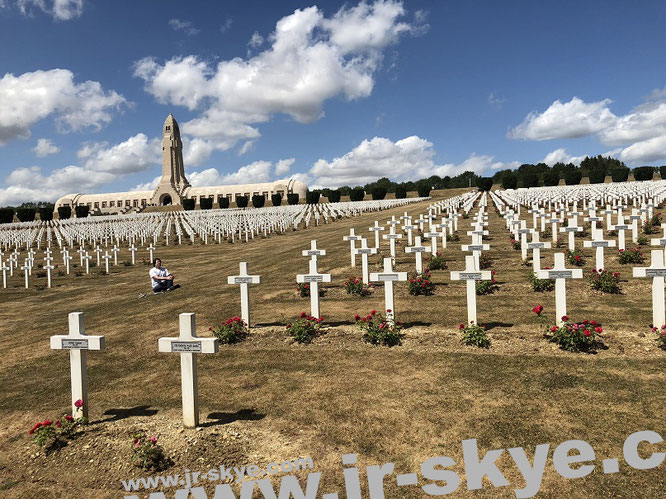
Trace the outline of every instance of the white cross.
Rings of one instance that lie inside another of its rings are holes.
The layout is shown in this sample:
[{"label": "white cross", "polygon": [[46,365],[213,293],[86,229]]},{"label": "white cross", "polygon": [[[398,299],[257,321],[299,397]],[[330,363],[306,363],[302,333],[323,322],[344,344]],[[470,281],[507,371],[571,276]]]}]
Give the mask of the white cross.
[{"label": "white cross", "polygon": [[308,250],[303,250],[301,255],[312,257],[310,258],[318,263],[318,256],[326,256],[326,250],[320,249],[317,248],[317,244],[316,240],[311,240],[311,248]]},{"label": "white cross", "polygon": [[630,226],[624,223],[624,217],[619,209],[618,216],[618,221],[616,225],[610,226],[610,230],[618,231],[618,250],[626,250],[625,243],[625,236],[624,232],[630,229]]},{"label": "white cross", "polygon": [[198,427],[199,421],[199,413],[196,353],[218,353],[218,338],[199,338],[196,333],[196,318],[194,313],[180,313],[179,318],[179,337],[163,337],[158,340],[158,352],[180,353],[181,361],[181,380],[183,415],[184,426],[188,428]]},{"label": "white cross", "polygon": [[554,253],[554,265],[553,269],[537,271],[537,278],[542,279],[555,279],[556,309],[556,322],[559,324],[563,322],[562,317],[567,314],[566,307],[566,279],[574,278],[579,279],[583,278],[583,273],[582,269],[565,269],[565,262],[564,253]]},{"label": "white cross", "polygon": [[301,274],[297,275],[297,283],[308,283],[310,291],[311,311],[311,315],[316,318],[320,318],[319,289],[319,282],[331,282],[331,274],[323,274],[318,272],[317,263],[314,259],[309,260],[309,274]]},{"label": "white cross", "polygon": [[146,249],[148,250],[150,255],[150,260],[152,264],[154,261],[154,253],[153,253],[156,248],[154,247],[152,243]]},{"label": "white cross", "polygon": [[526,221],[522,220],[520,222],[520,227],[517,231],[520,237],[521,245],[521,256],[522,260],[526,260],[528,255],[527,252],[528,249],[527,244],[527,234],[531,234],[533,229],[526,228]]},{"label": "white cross", "polygon": [[380,236],[379,232],[385,230],[385,228],[380,226],[378,221],[375,221],[373,226],[369,228],[369,231],[374,232],[375,248],[379,250],[380,240]]},{"label": "white cross", "polygon": [[632,225],[632,241],[633,243],[637,243],[638,233],[638,220],[641,220],[642,216],[638,214],[638,210],[636,209],[632,209],[632,214],[628,217],[630,221],[631,219]]},{"label": "white cross", "polygon": [[0,270],[2,270],[3,280],[3,288],[6,289],[7,285],[7,271],[11,269],[5,265],[0,266]]},{"label": "white cross", "polygon": [[369,277],[371,282],[384,282],[385,305],[386,317],[387,322],[393,324],[395,320],[394,292],[393,283],[395,281],[407,281],[408,277],[406,272],[397,272],[393,271],[391,258],[384,258],[384,268],[383,272],[371,272]]},{"label": "white cross", "polygon": [[416,236],[414,245],[410,247],[405,247],[405,253],[415,253],[416,267],[416,273],[423,273],[423,252],[430,251],[431,247],[422,245],[420,236]]},{"label": "white cross", "polygon": [[90,266],[89,263],[92,258],[93,257],[86,252],[85,251],[85,255],[83,258],[85,261],[86,270],[86,274],[90,274],[89,273]]},{"label": "white cross", "polygon": [[616,246],[616,241],[612,240],[604,240],[603,235],[603,231],[596,231],[596,236],[590,241],[583,241],[584,247],[589,248],[591,247],[596,248],[595,259],[595,265],[597,270],[605,269],[604,252],[604,248]]},{"label": "white cross", "polygon": [[[355,247],[355,242],[362,237],[355,235],[354,228],[350,228],[350,232],[348,236],[344,236],[342,240],[350,242],[351,262],[351,267],[356,267],[355,251],[354,253]],[[314,316],[317,317],[319,316]]]},{"label": "white cross", "polygon": [[105,251],[105,255],[101,258],[104,260],[105,260],[105,270],[108,275],[109,273],[109,261],[111,257],[108,252],[109,251]]},{"label": "white cross", "polygon": [[130,246],[129,250],[131,253],[131,260],[133,266],[135,263],[135,253],[137,250],[137,249],[132,242],[131,248]]},{"label": "white cross", "polygon": [[539,232],[535,230],[532,234],[532,241],[526,245],[528,249],[533,251],[533,271],[536,272],[540,269],[540,249],[551,248],[551,242],[541,242],[539,236]]},{"label": "white cross", "polygon": [[583,227],[577,226],[576,216],[570,220],[570,221],[567,227],[561,227],[560,232],[564,233],[568,233],[568,249],[573,252],[575,249],[575,245],[574,232],[583,232]]},{"label": "white cross", "polygon": [[120,250],[114,243],[114,246],[111,251],[113,252],[114,263],[114,267],[118,265],[117,259],[117,255]]},{"label": "white cross", "polygon": [[476,280],[492,280],[492,271],[480,271],[478,265],[472,254],[465,257],[466,266],[464,271],[451,271],[451,280],[466,280],[467,307],[468,325],[474,323],[478,324],[477,319]]},{"label": "white cross", "polygon": [[70,262],[73,258],[65,248],[64,254],[63,252],[63,257],[66,267],[66,272],[69,276],[70,272]]},{"label": "white cross", "polygon": [[26,258],[24,265],[20,267],[22,268],[20,269],[24,271],[25,281],[25,288],[28,289],[29,287],[29,270],[30,268],[28,259]]},{"label": "white cross", "polygon": [[[87,350],[101,351],[105,350],[105,336],[86,335],[85,331],[84,314],[80,312],[73,312],[68,315],[69,335],[55,335],[50,337],[50,348],[56,350],[70,350],[71,389],[72,401],[72,416],[88,418],[88,391],[87,368]],[[80,399],[83,403],[82,408],[77,408],[75,404]]]},{"label": "white cross", "polygon": [[431,245],[431,253],[434,257],[438,252],[437,243],[437,238],[441,236],[443,248],[446,248],[446,231],[439,232],[435,229],[443,228],[445,226],[442,224],[432,224],[429,232],[424,233],[423,236],[430,239]]},{"label": "white cross", "polygon": [[51,269],[52,271],[55,267],[50,264],[50,261],[48,264],[43,266],[44,270],[45,268],[47,272],[47,287],[49,288],[53,287],[51,285]]},{"label": "white cross", "polygon": [[489,244],[483,244],[482,240],[480,235],[473,235],[471,240],[473,240],[471,245],[461,245],[461,251],[471,251],[477,268],[478,270],[480,267],[480,260],[481,252],[490,250]]},{"label": "white cross", "polygon": [[100,264],[100,255],[102,251],[98,244],[94,250],[94,251],[96,254],[96,263],[98,267]]},{"label": "white cross", "polygon": [[653,327],[659,328],[666,324],[666,317],[664,297],[664,276],[666,276],[666,266],[664,266],[664,254],[662,250],[651,250],[651,263],[650,267],[633,267],[633,277],[652,278],[652,291]]},{"label": "white cross", "polygon": [[418,227],[414,225],[411,224],[411,217],[408,217],[408,223],[407,223],[402,226],[402,230],[407,232],[408,240],[408,245],[411,246],[413,245],[413,231],[417,229]]},{"label": "white cross", "polygon": [[86,252],[83,248],[81,245],[77,251],[79,253],[80,257],[80,266],[83,266],[83,260],[84,256],[83,256]]},{"label": "white cross", "polygon": [[391,258],[395,261],[395,249],[396,245],[395,241],[398,239],[402,239],[402,235],[395,233],[395,225],[391,225],[389,233],[382,236],[383,239],[389,240],[390,244],[390,250]]},{"label": "white cross", "polygon": [[241,317],[249,329],[250,326],[250,293],[249,284],[261,284],[261,276],[257,275],[248,275],[248,266],[247,262],[240,262],[240,271],[238,276],[228,276],[228,284],[236,284],[240,285],[241,301]]},{"label": "white cross", "polygon": [[367,245],[367,238],[361,238],[361,248],[355,248],[356,254],[360,254],[362,259],[362,276],[363,282],[367,285],[369,283],[368,255],[373,254],[377,254],[378,250],[377,248],[369,248]]}]

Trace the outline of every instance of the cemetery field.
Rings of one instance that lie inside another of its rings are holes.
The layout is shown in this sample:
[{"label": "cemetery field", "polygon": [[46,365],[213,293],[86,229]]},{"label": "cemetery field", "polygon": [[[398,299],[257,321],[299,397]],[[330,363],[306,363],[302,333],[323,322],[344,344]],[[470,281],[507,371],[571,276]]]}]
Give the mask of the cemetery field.
[{"label": "cemetery field", "polygon": [[[100,275],[104,263],[87,275],[59,276],[55,270],[52,289],[40,289],[46,278],[33,278],[28,291],[16,276],[8,289],[0,289],[0,494],[7,497],[123,497],[122,480],[149,475],[131,464],[132,433],[142,429],[157,436],[174,465],[160,474],[182,474],[185,469],[204,472],[213,466],[260,466],[311,456],[315,472],[323,472],[319,492],[345,492],[340,455],[356,452],[363,486],[366,465],[395,463],[395,474],[419,472],[422,461],[435,456],[451,456],[462,483],[453,496],[510,497],[525,483],[506,450],[496,463],[512,486],[496,488],[485,478],[482,491],[466,491],[461,440],[477,438],[480,456],[493,449],[523,447],[532,462],[537,444],[552,444],[539,497],[659,497],[666,488],[664,468],[640,471],[622,464],[622,443],[630,433],[649,429],[666,436],[666,351],[658,349],[652,333],[651,281],[631,277],[631,265],[619,265],[617,250],[607,249],[606,268],[621,272],[622,294],[606,295],[591,290],[587,279],[567,280],[567,310],[573,320],[593,319],[602,324],[604,345],[592,353],[565,353],[544,337],[545,326],[531,310],[541,304],[551,326],[555,320],[555,292],[534,293],[528,277],[532,267],[522,264],[520,250],[513,250],[504,220],[489,206],[489,255],[499,288],[494,294],[477,297],[479,322],[489,328],[490,349],[462,346],[457,326],[467,320],[465,282],[450,280],[450,270],[463,270],[465,256],[459,246],[470,243],[470,219],[459,219],[460,240],[441,250],[449,269],[433,271],[434,296],[409,296],[406,283],[395,283],[396,319],[405,325],[402,345],[389,348],[365,344],[353,317],[384,309],[384,286],[375,285],[370,297],[347,296],[343,282],[361,274],[360,257],[351,269],[349,243],[342,240],[352,227],[372,245],[371,224],[407,213],[416,217],[427,212],[428,201],[243,243],[159,245],[155,253],[183,288],[155,297],[150,290],[148,252],[142,248],[133,267],[125,245],[109,275]],[[262,283],[250,287],[252,334],[243,344],[220,346],[219,354],[198,356],[199,394],[202,428],[182,430],[180,356],[157,351],[158,337],[177,336],[179,313],[195,312],[199,336],[210,336],[208,329],[240,314],[239,286],[227,285],[227,276],[238,274],[238,262],[248,261],[250,274],[261,274]],[[66,352],[49,350],[49,336],[67,333],[67,313],[84,311],[87,333],[106,336],[106,352],[88,352],[90,426],[65,447],[49,455],[32,442],[28,432],[35,422],[61,417],[70,407],[69,359]],[[297,297],[296,275],[308,272],[308,259],[300,255],[313,238],[328,254],[319,258],[319,271],[332,274],[332,283],[322,285],[323,334],[310,345],[295,344],[284,327],[311,306],[308,298]],[[552,467],[552,449],[570,439],[586,440],[596,450],[597,468],[586,478],[568,480],[558,475]],[[393,475],[385,479],[386,497],[424,497],[420,486],[397,486]],[[397,250],[397,271],[414,271],[414,255],[405,253],[406,235]],[[620,458],[620,473],[605,475],[601,469],[601,459]],[[371,271],[379,271],[389,244],[382,240],[381,255],[370,255]],[[553,265],[553,253],[564,249],[542,250],[541,268]],[[585,248],[587,274],[594,267],[594,250]],[[215,487],[205,485],[210,498]],[[271,480],[277,488],[281,474]]]}]

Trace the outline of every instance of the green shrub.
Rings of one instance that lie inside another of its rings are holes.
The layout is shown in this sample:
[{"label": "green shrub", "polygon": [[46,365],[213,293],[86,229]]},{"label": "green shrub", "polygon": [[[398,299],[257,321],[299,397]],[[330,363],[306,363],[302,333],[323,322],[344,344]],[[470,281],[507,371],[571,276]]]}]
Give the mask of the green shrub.
[{"label": "green shrub", "polygon": [[183,199],[183,202],[182,200],[184,210],[189,211],[191,211],[195,209],[195,205],[196,203],[195,199]]},{"label": "green shrub", "polygon": [[528,276],[533,288],[534,292],[538,292],[553,291],[555,284],[554,280],[548,279],[539,279],[534,272],[530,271]]},{"label": "green shrub", "polygon": [[350,277],[345,283],[345,290],[347,294],[362,296],[366,296],[370,294],[370,291],[367,285],[363,282],[362,278],[354,277]]},{"label": "green shrub", "polygon": [[568,316],[562,316],[562,323],[558,326],[553,326],[546,330],[546,337],[552,342],[556,343],[561,349],[572,352],[588,351],[602,343],[600,334],[603,330],[600,324],[595,321],[590,321],[586,320],[578,323],[574,323],[570,321]]},{"label": "green shrub", "polygon": [[203,210],[208,210],[212,209],[213,205],[213,198],[201,198],[200,201],[200,209]]},{"label": "green shrub", "polygon": [[429,270],[425,270],[421,273],[414,272],[409,274],[408,288],[410,294],[415,296],[422,295],[428,296],[433,294],[435,287],[431,279],[431,275]]},{"label": "green shrub", "polygon": [[424,260],[428,266],[429,270],[442,270],[447,269],[447,265],[444,259],[443,255],[440,254],[440,252],[436,252],[435,256],[427,257],[426,256]]},{"label": "green shrub", "polygon": [[249,335],[249,330],[247,324],[239,317],[228,318],[224,324],[214,327],[209,328],[213,335],[218,339],[220,343],[227,344],[233,344],[238,343],[246,339]]},{"label": "green shrub", "polygon": [[636,181],[643,181],[652,180],[655,169],[654,167],[646,166],[641,166],[643,167],[638,167],[634,169],[633,174],[634,172],[634,177]]},{"label": "green shrub", "polygon": [[480,326],[472,322],[470,325],[466,326],[464,324],[460,324],[458,328],[462,335],[461,341],[465,344],[471,346],[475,346],[479,348],[489,348],[490,344],[491,343],[484,326]]},{"label": "green shrub", "polygon": [[480,192],[481,191],[490,191],[492,187],[493,183],[493,181],[491,177],[477,177],[476,181],[476,185]]},{"label": "green shrub", "polygon": [[619,285],[620,272],[612,272],[606,269],[592,269],[589,275],[590,285],[593,290],[600,291],[604,293],[617,294],[621,292],[621,289]]},{"label": "green shrub", "polygon": [[49,221],[53,219],[54,208],[50,207],[41,207],[43,208],[39,208],[39,213],[41,222],[42,221]]},{"label": "green shrub", "polygon": [[569,264],[574,266],[581,267],[585,265],[585,260],[584,255],[580,249],[575,249],[574,251],[568,250],[565,253],[565,259]]},{"label": "green shrub", "polygon": [[309,204],[318,204],[321,194],[319,191],[307,191],[306,194],[306,203]]},{"label": "green shrub", "polygon": [[365,192],[363,188],[357,187],[353,189],[352,189],[350,193],[350,200],[355,202],[363,200],[365,196]]},{"label": "green shrub", "polygon": [[273,206],[281,206],[283,197],[282,196],[281,194],[272,194],[271,197],[271,202]]},{"label": "green shrub", "polygon": [[252,197],[252,201],[253,207],[257,208],[261,208],[264,207],[265,203],[265,197],[262,195],[253,195]]},{"label": "green shrub", "polygon": [[545,172],[543,178],[545,187],[546,186],[557,186],[559,183],[560,178],[557,172],[551,170]]},{"label": "green shrub", "polygon": [[488,280],[476,281],[476,295],[484,295],[491,294],[499,290],[499,286],[496,281],[494,277],[496,271],[491,271],[492,275],[492,279]]},{"label": "green shrub", "polygon": [[230,200],[228,197],[224,196],[219,196],[218,199],[218,205],[220,209],[228,209],[230,205]]},{"label": "green shrub", "polygon": [[421,197],[429,197],[430,195],[431,187],[428,185],[424,185],[422,184],[417,187],[418,196]]},{"label": "green shrub", "polygon": [[460,241],[460,238],[457,232],[452,233],[454,234],[447,234],[446,238],[447,242],[456,242]]},{"label": "green shrub", "polygon": [[479,256],[479,266],[482,271],[491,267],[493,262],[490,257],[483,253]]},{"label": "green shrub", "polygon": [[163,448],[157,443],[158,439],[154,436],[149,437],[143,431],[132,435],[133,442],[132,443],[133,454],[131,460],[134,465],[145,470],[153,471],[158,471],[166,468],[170,465],[170,461],[165,456]]},{"label": "green shrub", "polygon": [[19,221],[24,222],[31,222],[35,220],[36,210],[33,208],[18,208],[16,211],[16,215]]},{"label": "green shrub", "polygon": [[308,315],[304,312],[302,312],[297,320],[292,323],[286,325],[287,332],[297,343],[311,343],[316,337],[320,335],[320,325],[324,318],[318,318]]},{"label": "green shrub", "polygon": [[510,242],[510,243],[513,249],[516,250],[521,250],[521,244],[520,240],[518,240],[514,239],[511,235]]},{"label": "green shrub", "polygon": [[395,191],[395,198],[398,199],[403,199],[407,197],[407,191],[404,185],[397,185]]},{"label": "green shrub", "polygon": [[88,217],[90,211],[90,207],[86,205],[80,205],[75,207],[75,210],[76,218],[84,218]]},{"label": "green shrub", "polygon": [[248,205],[248,201],[249,201],[247,196],[236,196],[235,199],[236,204],[238,208],[246,208]]},{"label": "green shrub", "polygon": [[289,193],[291,194],[287,194],[287,197],[288,205],[295,205],[299,204],[299,194],[297,193]]},{"label": "green shrub", "polygon": [[624,265],[625,264],[629,264],[644,263],[644,257],[640,246],[636,246],[638,247],[618,251],[619,263]]},{"label": "green shrub", "polygon": [[591,184],[594,184],[603,183],[605,179],[605,172],[606,171],[597,169],[598,170],[593,170],[588,172],[588,177]]},{"label": "green shrub", "polygon": [[656,336],[656,340],[659,348],[666,350],[666,325],[661,325],[661,327],[654,325],[652,331]]},{"label": "green shrub", "polygon": [[371,195],[373,200],[381,200],[385,199],[387,191],[386,188],[382,187],[375,187],[372,191]]},{"label": "green shrub", "polygon": [[362,318],[357,314],[354,318],[358,327],[363,333],[363,337],[364,341],[376,345],[393,346],[400,345],[403,337],[402,330],[402,324],[399,322],[393,323],[387,320],[383,314],[378,314],[373,309],[368,316]]},{"label": "green shrub", "polygon": [[329,202],[334,203],[335,203],[339,202],[341,198],[341,194],[340,190],[331,190],[328,195],[327,197]]},{"label": "green shrub", "polygon": [[14,214],[14,210],[11,208],[0,208],[0,223],[11,223],[13,222]]},{"label": "green shrub", "polygon": [[501,178],[501,187],[504,189],[516,189],[518,185],[518,177],[514,172],[510,171],[506,171]]},{"label": "green shrub", "polygon": [[582,174],[579,170],[574,169],[566,171],[564,176],[566,185],[579,185],[582,178]]}]

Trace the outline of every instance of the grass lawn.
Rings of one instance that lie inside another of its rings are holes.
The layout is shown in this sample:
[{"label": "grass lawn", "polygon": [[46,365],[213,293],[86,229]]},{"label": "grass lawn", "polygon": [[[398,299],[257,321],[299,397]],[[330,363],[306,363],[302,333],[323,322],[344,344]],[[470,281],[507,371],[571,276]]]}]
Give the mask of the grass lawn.
[{"label": "grass lawn", "polygon": [[[453,496],[509,497],[525,483],[507,451],[496,462],[512,486],[496,488],[485,478],[482,491],[467,491],[460,441],[476,438],[481,456],[490,450],[523,446],[531,461],[537,444],[551,444],[539,497],[660,497],[666,489],[666,466],[642,471],[629,468],[622,459],[623,440],[634,431],[653,430],[666,437],[666,352],[657,348],[651,329],[651,288],[648,280],[631,278],[631,267],[619,265],[616,251],[606,252],[606,267],[622,272],[621,295],[605,295],[591,291],[587,280],[567,280],[568,313],[574,320],[595,319],[603,324],[605,346],[590,354],[564,352],[548,341],[531,308],[541,303],[554,323],[554,292],[534,293],[518,251],[512,249],[503,219],[490,208],[490,253],[500,290],[477,299],[479,322],[487,325],[492,343],[488,350],[461,345],[457,325],[466,319],[465,283],[450,281],[449,270],[462,270],[470,220],[460,220],[460,240],[443,250],[449,269],[432,272],[436,288],[434,296],[410,296],[404,283],[396,285],[396,318],[405,323],[403,345],[391,348],[364,344],[352,316],[383,308],[383,287],[376,287],[365,299],[345,295],[344,280],[361,275],[360,258],[356,269],[349,268],[349,243],[342,241],[351,227],[374,243],[368,226],[404,213],[405,208],[365,214],[318,227],[238,244],[161,246],[156,253],[183,288],[157,297],[150,294],[146,250],[137,256],[137,265],[113,267],[110,275],[100,275],[98,266],[88,275],[54,276],[54,290],[36,288],[47,279],[33,277],[28,291],[17,274],[0,296],[0,494],[7,497],[123,497],[121,480],[149,475],[131,464],[131,432],[142,429],[157,436],[174,465],[166,472],[203,471],[215,466],[260,466],[310,456],[322,477],[319,492],[345,492],[340,455],[356,452],[365,495],[365,466],[395,462],[395,474],[419,472],[421,463],[432,456],[451,456],[462,482]],[[203,427],[198,430],[182,430],[179,355],[157,352],[158,337],[177,335],[179,312],[196,312],[199,336],[209,336],[208,328],[240,313],[239,287],[225,284],[244,259],[251,273],[262,275],[262,284],[251,287],[253,334],[242,344],[221,347],[218,355],[199,355],[199,394]],[[69,410],[69,358],[65,352],[49,350],[49,335],[66,333],[68,312],[84,311],[87,333],[106,335],[107,351],[88,353],[91,425],[67,446],[48,455],[33,443],[27,432],[37,421],[59,417]],[[325,333],[310,345],[293,344],[283,325],[309,309],[309,299],[297,297],[295,275],[307,272],[307,258],[300,256],[313,239],[329,254],[319,259],[319,270],[333,274],[321,302]],[[573,439],[586,440],[596,451],[596,469],[586,478],[568,480],[555,473],[551,453],[560,442]],[[397,487],[394,474],[385,478],[386,497],[425,497],[419,485]],[[414,270],[414,256],[404,253],[406,235],[398,249],[397,270]],[[620,459],[620,473],[604,475],[600,460],[615,457]],[[388,253],[387,241],[382,242],[382,254],[369,257],[374,270]],[[643,456],[666,450],[663,443],[640,448]],[[428,202],[406,207],[413,216],[426,212]],[[552,266],[554,250],[542,250],[542,266]],[[594,266],[593,249],[585,249],[587,272]],[[125,246],[118,260],[131,260]],[[205,486],[211,498],[213,485]]]}]

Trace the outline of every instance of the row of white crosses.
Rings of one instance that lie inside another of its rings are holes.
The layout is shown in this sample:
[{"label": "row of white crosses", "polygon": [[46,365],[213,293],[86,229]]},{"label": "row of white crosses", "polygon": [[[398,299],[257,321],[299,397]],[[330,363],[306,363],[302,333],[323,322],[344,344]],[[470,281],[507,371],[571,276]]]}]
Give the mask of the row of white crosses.
[{"label": "row of white crosses", "polygon": [[[158,338],[158,352],[181,353],[181,382],[183,421],[185,427],[191,428],[199,426],[198,383],[196,353],[218,353],[218,340],[214,338],[199,338],[196,333],[196,319],[194,313],[182,313],[179,317],[179,336]],[[69,314],[69,334],[50,336],[50,348],[56,350],[68,350],[70,357],[72,415],[87,418],[89,413],[89,405],[87,365],[87,351],[105,351],[105,337],[100,335],[87,335],[85,329],[83,312],[74,312]],[[79,408],[79,400],[82,404]]]}]

